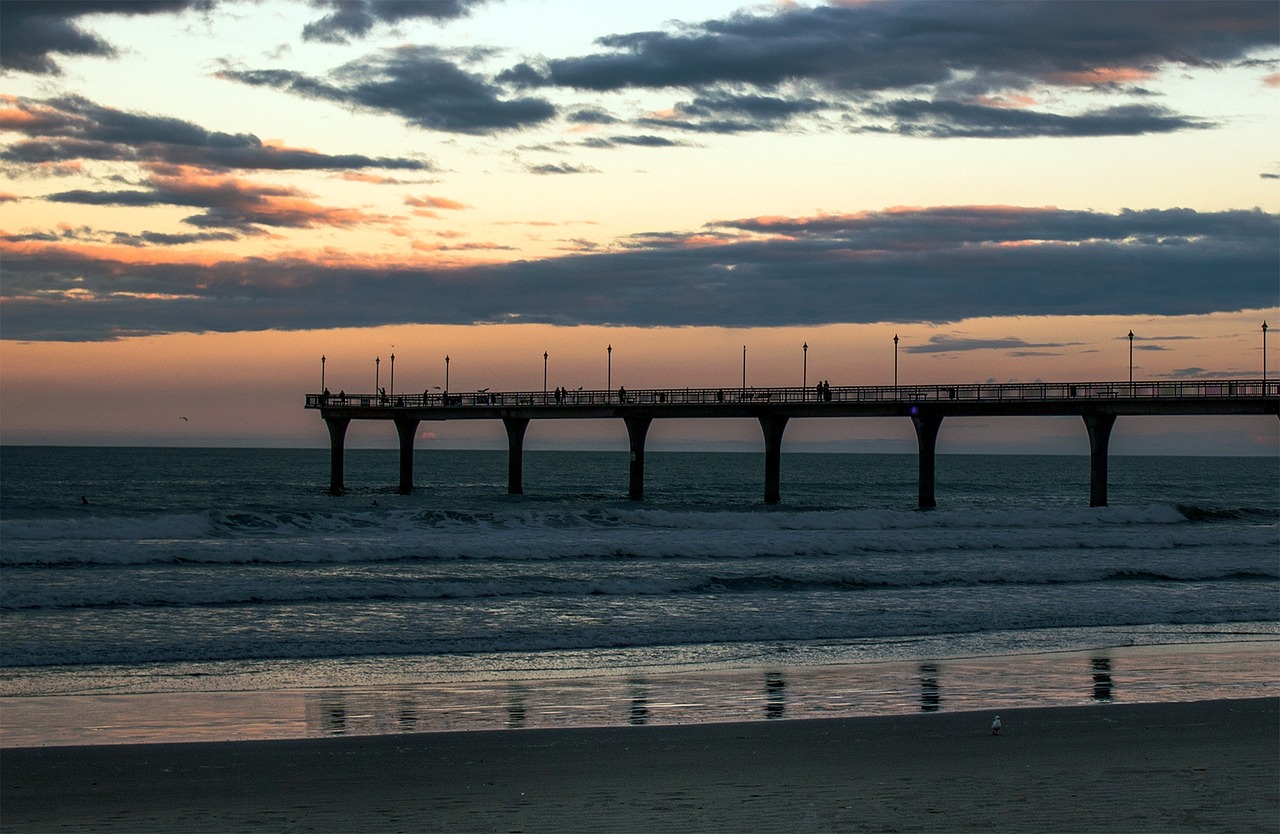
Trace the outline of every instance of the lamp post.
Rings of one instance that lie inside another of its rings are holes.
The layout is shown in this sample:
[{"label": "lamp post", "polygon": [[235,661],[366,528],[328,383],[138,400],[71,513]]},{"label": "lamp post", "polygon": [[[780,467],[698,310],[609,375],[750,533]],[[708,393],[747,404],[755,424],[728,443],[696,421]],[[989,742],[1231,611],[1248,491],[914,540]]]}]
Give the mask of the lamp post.
[{"label": "lamp post", "polygon": [[[1130,387],[1132,388],[1133,380],[1133,346],[1134,334],[1132,330],[1130,330],[1127,337],[1129,344],[1129,379]],[[1130,393],[1132,396],[1132,391]]]},{"label": "lamp post", "polygon": [[444,392],[447,396],[449,389],[449,368],[450,358],[447,354],[445,358],[446,370],[446,376],[445,381]]},{"label": "lamp post", "polygon": [[375,391],[374,389],[375,396],[380,394],[380,357],[375,358]]},{"label": "lamp post", "polygon": [[[322,380],[321,391],[323,392],[325,389],[325,368],[326,358],[323,354],[321,359],[322,365]],[[1264,350],[1264,361],[1265,359],[1265,348]],[[1265,332],[1265,326],[1264,328],[1264,334]],[[1265,373],[1264,376],[1265,379]]]},{"label": "lamp post", "polygon": [[547,388],[547,369],[548,353],[544,350],[544,380],[543,391],[545,395]]},{"label": "lamp post", "polygon": [[390,392],[391,396],[394,396],[394,368],[395,356],[393,352],[390,357],[391,362],[390,371]]},{"label": "lamp post", "polygon": [[611,361],[612,347],[610,343],[607,347],[607,373],[606,394],[612,390],[611,379]]},{"label": "lamp post", "polygon": [[1263,360],[1262,368],[1263,392],[1265,397],[1266,390],[1267,368],[1267,355],[1266,338],[1268,327],[1265,319],[1261,326],[1262,334]]},{"label": "lamp post", "polygon": [[747,349],[745,345],[743,347],[742,372],[742,388],[745,392],[746,384],[746,359]]},{"label": "lamp post", "polygon": [[807,356],[808,346],[806,341],[803,345],[803,360],[802,383],[802,398],[807,401],[808,392],[807,381]]},{"label": "lamp post", "polygon": [[898,349],[899,337],[896,333],[893,338],[894,346],[894,387],[898,388]]}]

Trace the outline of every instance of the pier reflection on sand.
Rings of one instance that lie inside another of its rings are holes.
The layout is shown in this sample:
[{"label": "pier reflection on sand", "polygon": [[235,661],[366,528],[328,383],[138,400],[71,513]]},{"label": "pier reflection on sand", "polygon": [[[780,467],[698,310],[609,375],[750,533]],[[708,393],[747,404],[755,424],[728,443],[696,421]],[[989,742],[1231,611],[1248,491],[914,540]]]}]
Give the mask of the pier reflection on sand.
[{"label": "pier reflection on sand", "polygon": [[1013,709],[1019,707],[1263,697],[1276,695],[1275,667],[1280,660],[1280,643],[1260,641],[1117,648],[1099,651],[839,665],[636,670],[614,677],[596,674],[550,680],[533,677],[463,681],[421,677],[420,682],[326,688],[7,697],[1,747],[79,744],[266,739],[451,731],[598,726],[659,725]]},{"label": "pier reflection on sand", "polygon": [[[1178,700],[1260,696],[1275,690],[1267,670],[1278,655],[1274,644],[1222,644],[1183,650],[1176,664],[1170,662],[1170,647],[1008,657],[937,660],[914,665],[895,663],[832,667],[798,667],[781,670],[661,672],[617,678],[601,677],[532,681],[520,684],[458,683],[425,684],[406,690],[349,690],[307,694],[309,733],[317,735],[512,728],[700,723],[907,713],[915,707],[924,712],[983,710],[998,707],[1065,705],[1119,701]],[[1239,663],[1228,677],[1214,674],[1233,659]],[[402,719],[409,702],[417,720],[408,727]],[[342,726],[335,726],[334,716],[343,716]],[[1165,697],[1172,691],[1186,697]]]}]

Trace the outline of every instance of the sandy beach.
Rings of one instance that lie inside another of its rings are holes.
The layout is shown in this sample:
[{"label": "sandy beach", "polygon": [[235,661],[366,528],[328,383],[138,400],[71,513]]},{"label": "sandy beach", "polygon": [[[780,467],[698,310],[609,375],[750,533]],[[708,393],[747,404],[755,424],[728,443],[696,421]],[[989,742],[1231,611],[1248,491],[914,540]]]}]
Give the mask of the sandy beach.
[{"label": "sandy beach", "polygon": [[7,831],[524,831],[1179,831],[1280,832],[1280,700],[1262,699],[1005,710],[1000,733],[993,737],[986,712],[639,727],[482,731],[298,740],[5,749],[0,755],[3,829]]}]

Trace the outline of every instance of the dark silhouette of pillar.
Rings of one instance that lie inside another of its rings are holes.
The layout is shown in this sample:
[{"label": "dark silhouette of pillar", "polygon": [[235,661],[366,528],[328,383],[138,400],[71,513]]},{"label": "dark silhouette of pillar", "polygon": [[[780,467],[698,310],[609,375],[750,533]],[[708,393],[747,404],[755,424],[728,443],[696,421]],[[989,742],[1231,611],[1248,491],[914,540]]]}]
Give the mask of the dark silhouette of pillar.
[{"label": "dark silhouette of pillar", "polygon": [[937,437],[943,417],[937,414],[913,414],[911,418],[918,438],[918,467],[919,471],[918,508],[936,508],[935,487],[935,457]]},{"label": "dark silhouette of pillar", "polygon": [[508,467],[508,494],[523,494],[522,479],[522,453],[524,436],[529,422],[529,418],[519,418],[503,417],[503,422],[507,433],[509,446]]},{"label": "dark silhouette of pillar", "polygon": [[629,492],[628,497],[632,500],[643,500],[644,482],[644,449],[646,435],[652,421],[652,417],[646,416],[627,416],[623,418],[628,432],[630,453]]},{"label": "dark silhouette of pillar", "polygon": [[762,428],[765,442],[765,474],[764,503],[769,504],[777,504],[780,500],[780,452],[783,435],[788,419],[784,416],[762,416],[758,418]]},{"label": "dark silhouette of pillar", "polygon": [[416,419],[404,418],[396,418],[394,421],[399,438],[400,449],[399,464],[399,494],[406,495],[413,491],[413,448],[416,431],[420,421]]},{"label": "dark silhouette of pillar", "polygon": [[1117,415],[1100,413],[1082,415],[1088,432],[1090,447],[1090,507],[1107,507],[1107,478],[1109,438]]},{"label": "dark silhouette of pillar", "polygon": [[330,495],[341,495],[344,490],[344,448],[345,434],[350,423],[350,417],[324,417],[331,439],[331,474]]}]

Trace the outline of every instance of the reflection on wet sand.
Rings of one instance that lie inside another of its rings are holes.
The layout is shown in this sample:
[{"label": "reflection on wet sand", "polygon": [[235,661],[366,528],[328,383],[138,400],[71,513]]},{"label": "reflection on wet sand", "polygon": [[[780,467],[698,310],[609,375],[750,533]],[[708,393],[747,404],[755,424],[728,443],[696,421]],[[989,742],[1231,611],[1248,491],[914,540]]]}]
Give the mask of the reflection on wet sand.
[{"label": "reflection on wet sand", "polygon": [[[801,666],[770,670],[678,670],[560,680],[484,681],[439,681],[395,688],[297,691],[291,695],[304,709],[270,716],[285,734],[346,735],[541,727],[642,725],[814,718],[918,712],[984,711],[999,707],[1081,704],[1083,691],[1092,703],[1111,703],[1117,696],[1115,669],[1123,663],[1125,684],[1139,694],[1154,687],[1187,691],[1187,680],[1202,682],[1196,697],[1248,697],[1274,692],[1274,647],[1244,645],[1199,652],[1123,648],[1068,655],[1052,654],[997,658],[975,658],[854,666]],[[247,706],[225,722],[242,724],[262,715]]]},{"label": "reflection on wet sand", "polygon": [[938,680],[938,667],[930,662],[920,665],[919,673],[921,710],[925,712],[935,712],[940,710],[942,700]]},{"label": "reflection on wet sand", "polygon": [[641,678],[630,679],[631,693],[629,723],[637,726],[646,724],[648,720],[648,688],[645,680]]},{"label": "reflection on wet sand", "polygon": [[506,726],[511,729],[518,729],[524,727],[526,723],[525,692],[523,688],[518,686],[512,686],[509,691],[509,700],[507,706],[507,719]]},{"label": "reflection on wet sand", "polygon": [[1107,657],[1095,657],[1091,659],[1093,685],[1092,697],[1094,701],[1110,702],[1113,698],[1113,683],[1111,673],[1111,659]]},{"label": "reflection on wet sand", "polygon": [[322,730],[327,734],[334,735],[345,734],[347,730],[346,713],[344,701],[334,698],[321,701],[320,706],[320,722]]},{"label": "reflection on wet sand", "polygon": [[416,705],[414,701],[406,697],[401,699],[397,717],[399,730],[402,732],[413,732],[417,729],[419,718],[419,713]]},{"label": "reflection on wet sand", "polygon": [[786,682],[781,672],[768,672],[766,676],[766,698],[765,715],[766,719],[780,719],[785,717],[786,701]]}]

